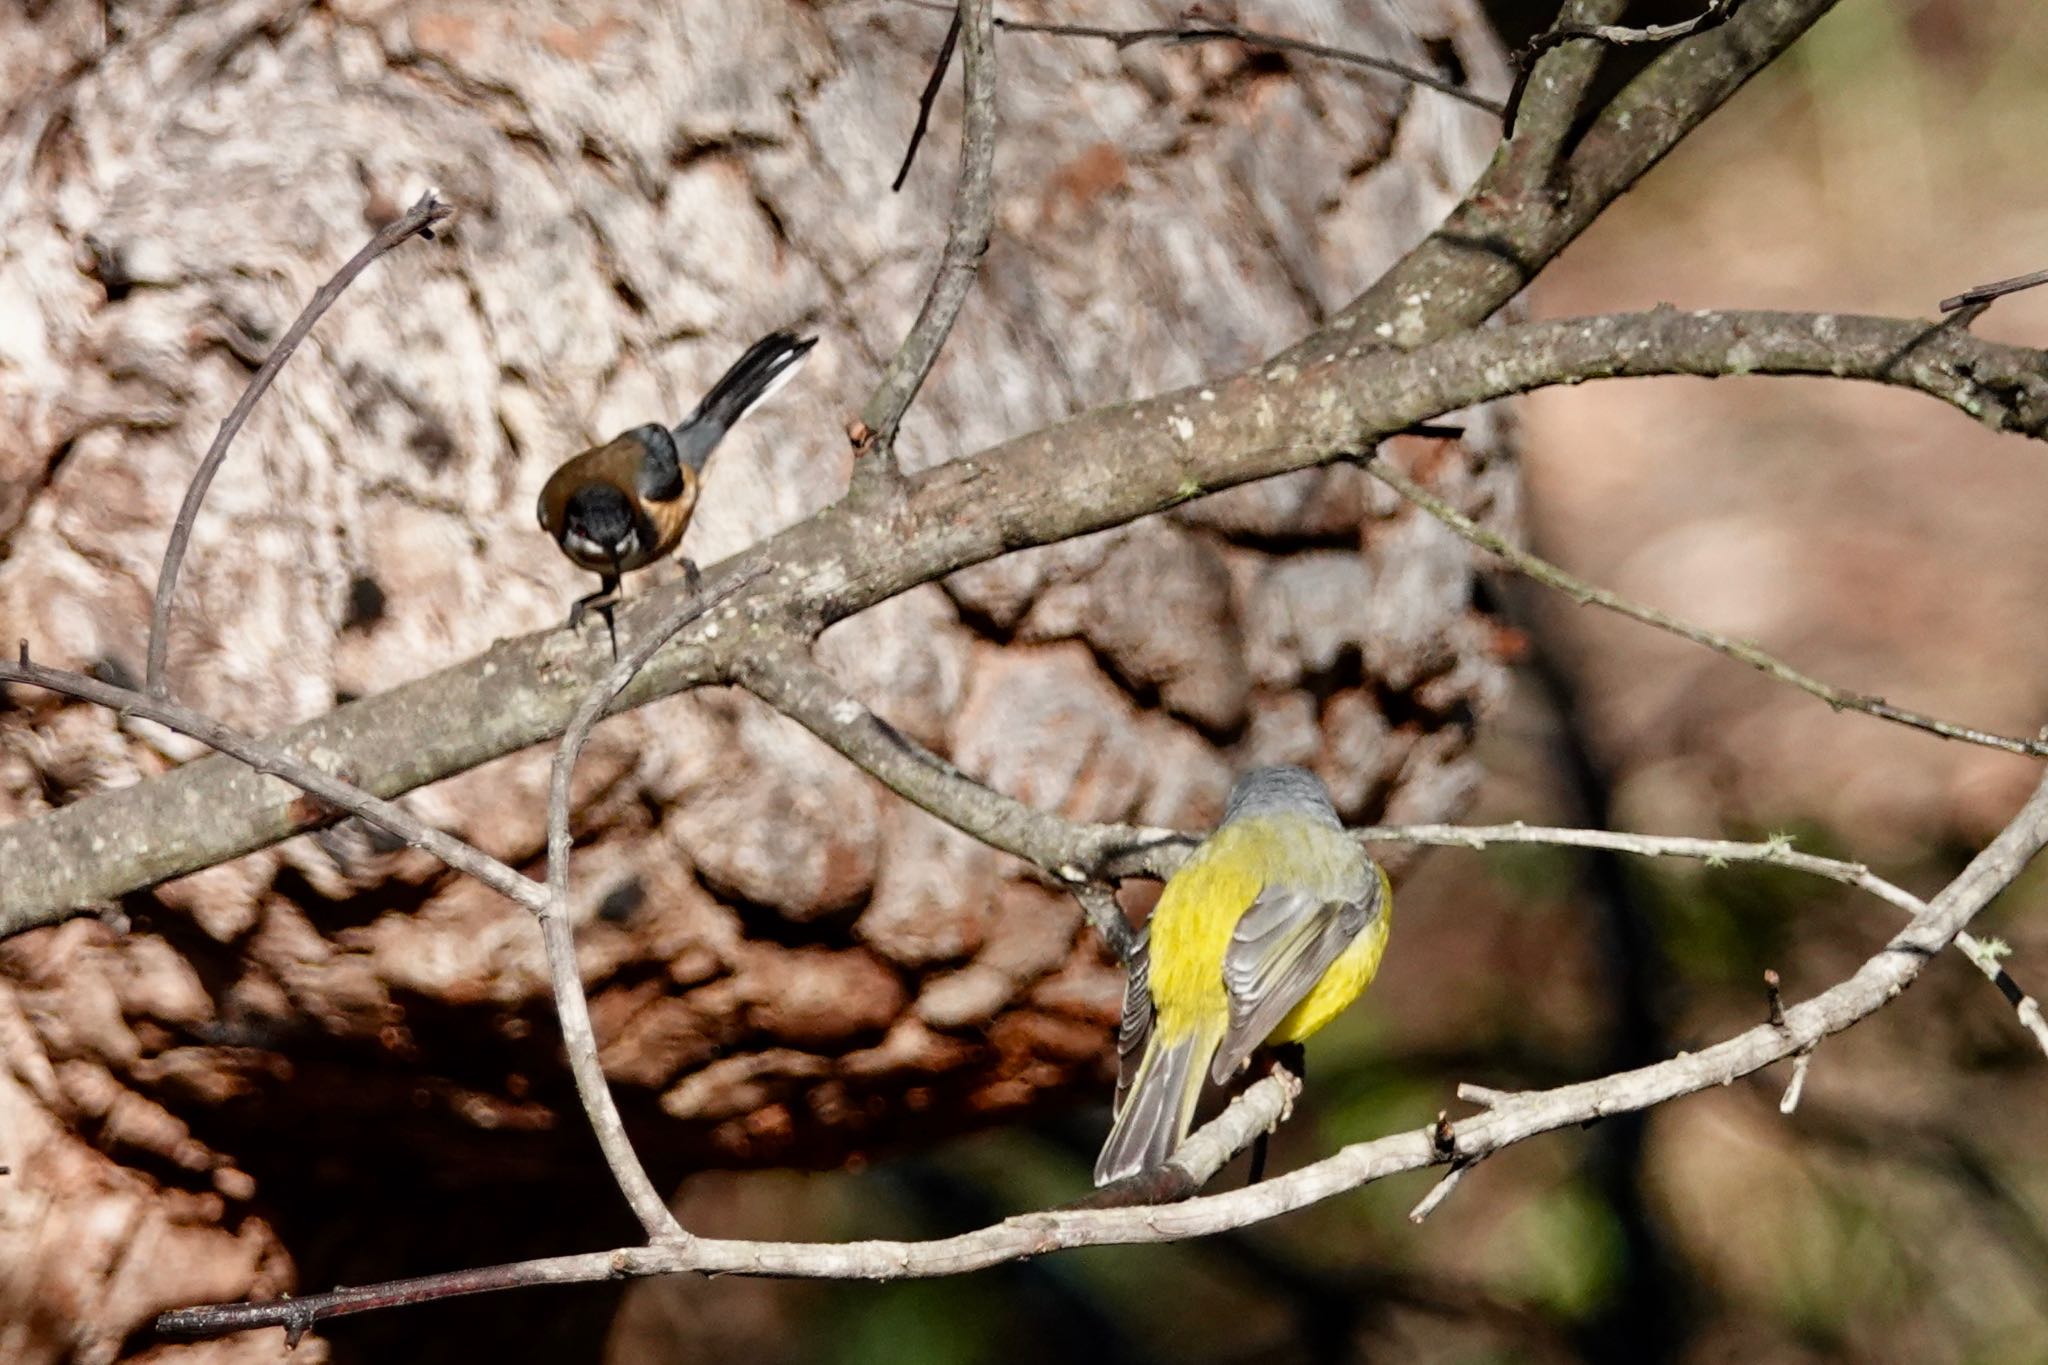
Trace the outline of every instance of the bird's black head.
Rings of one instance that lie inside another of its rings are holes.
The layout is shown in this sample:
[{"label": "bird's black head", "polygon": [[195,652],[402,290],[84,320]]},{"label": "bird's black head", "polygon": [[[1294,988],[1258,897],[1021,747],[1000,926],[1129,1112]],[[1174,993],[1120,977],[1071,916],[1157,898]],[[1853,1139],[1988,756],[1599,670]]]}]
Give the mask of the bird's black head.
[{"label": "bird's black head", "polygon": [[567,500],[559,539],[565,551],[588,567],[599,568],[631,559],[639,547],[640,538],[633,505],[625,492],[607,483],[589,483],[577,489]]}]

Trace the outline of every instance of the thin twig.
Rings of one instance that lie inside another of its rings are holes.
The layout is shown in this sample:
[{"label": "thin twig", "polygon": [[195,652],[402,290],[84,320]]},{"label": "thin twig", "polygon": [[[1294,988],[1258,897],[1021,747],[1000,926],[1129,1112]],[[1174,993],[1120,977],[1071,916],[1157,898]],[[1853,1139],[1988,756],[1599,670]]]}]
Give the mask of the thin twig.
[{"label": "thin twig", "polygon": [[190,482],[168,540],[154,596],[146,671],[147,690],[159,699],[167,696],[165,669],[172,601],[181,565],[202,502],[231,445],[257,403],[305,336],[358,275],[377,259],[416,234],[431,239],[433,226],[449,217],[454,211],[430,189],[403,215],[385,226],[320,288],[257,371],[219,429]]},{"label": "thin twig", "polygon": [[1848,692],[1802,672],[1752,644],[1698,626],[1589,583],[1520,548],[1470,519],[1380,458],[1366,460],[1367,471],[1467,541],[1497,556],[1518,573],[1570,596],[1582,605],[1595,605],[1694,642],[1818,698],[1837,711],[1850,710],[1945,738],[2032,757],[2048,756],[2048,741],[2017,738],[1949,722],[1888,703],[1879,697]]},{"label": "thin twig", "polygon": [[960,170],[948,226],[948,235],[935,276],[917,318],[860,415],[875,468],[894,473],[896,466],[894,443],[898,427],[933,366],[955,322],[989,242],[993,225],[993,165],[996,131],[996,62],[991,0],[960,0],[954,23],[960,28],[963,64],[963,102]]},{"label": "thin twig", "polygon": [[956,50],[962,19],[962,7],[956,4],[951,7],[951,17],[928,79],[919,99],[917,116],[898,172],[891,185],[892,193],[899,192],[906,181],[928,128],[931,113]]},{"label": "thin twig", "polygon": [[[1365,842],[1398,842],[1482,850],[1490,844],[1542,845],[1606,850],[1653,858],[1672,857],[1703,861],[1713,866],[1736,862],[1769,864],[1851,885],[1897,908],[1910,917],[1924,912],[1925,902],[1861,864],[1797,851],[1786,838],[1753,843],[1683,836],[1660,836],[1602,830],[1532,826],[1517,822],[1509,825],[1463,826],[1436,824],[1364,827],[1353,832]],[[2004,996],[2013,1007],[2020,1022],[2048,1056],[2048,1022],[2039,1003],[2013,979],[1992,947],[1966,932],[1957,933],[1954,944]]]},{"label": "thin twig", "polygon": [[[1500,118],[1505,112],[1505,104],[1447,80],[1441,74],[1388,58],[1250,28],[1233,22],[1205,18],[1192,19],[1180,26],[1120,29],[1090,25],[1027,21],[997,16],[995,27],[1008,32],[1109,41],[1118,51],[1149,43],[1188,45],[1217,41],[1233,41],[1258,49],[1294,53],[1383,73],[1443,94]],[[921,8],[938,9],[944,6],[913,0]]]},{"label": "thin twig", "polygon": [[1623,46],[1672,42],[1718,26],[1732,17],[1743,0],[1709,0],[1704,10],[1688,20],[1634,27],[1611,24],[1560,24],[1534,36],[1515,59],[1519,62],[1529,62],[1551,48],[1571,40],[1588,39],[1610,46]]},{"label": "thin twig", "polygon": [[570,795],[575,764],[592,728],[648,661],[683,629],[767,571],[766,561],[759,560],[674,603],[588,693],[562,735],[551,769],[547,817],[547,896],[540,915],[555,1005],[574,1081],[591,1125],[615,1179],[652,1242],[687,1242],[688,1236],[651,1182],[631,1145],[598,1059],[594,1031],[578,968],[568,910]]},{"label": "thin twig", "polygon": [[1414,1208],[1408,1213],[1408,1220],[1413,1224],[1421,1224],[1443,1203],[1463,1180],[1465,1176],[1477,1163],[1477,1159],[1467,1160],[1461,1158],[1453,1161],[1448,1171]]},{"label": "thin twig", "polygon": [[259,772],[274,776],[316,799],[319,805],[308,809],[305,824],[308,829],[342,812],[356,816],[537,913],[546,906],[546,892],[538,883],[459,838],[428,825],[393,802],[381,798],[274,745],[249,737],[176,703],[79,674],[30,663],[25,646],[18,664],[0,663],[0,683],[21,683],[103,706],[119,714],[151,721],[224,753]]},{"label": "thin twig", "polygon": [[1974,305],[1986,305],[2001,297],[2048,284],[2048,269],[1976,286],[1943,300],[1939,306],[1941,312],[1949,313]]},{"label": "thin twig", "polygon": [[1509,135],[1515,130],[1521,103],[1538,60],[1547,52],[1573,40],[1590,40],[1610,47],[1672,42],[1717,27],[1731,18],[1743,0],[1709,0],[1704,11],[1688,20],[1630,28],[1615,24],[1561,22],[1533,36],[1511,59],[1518,75],[1507,101],[1504,119]]},{"label": "thin twig", "polygon": [[1116,1180],[1064,1205],[1059,1210],[1123,1208],[1181,1202],[1194,1197],[1236,1156],[1273,1131],[1290,1116],[1303,1086],[1299,1076],[1276,1064],[1269,1073],[1237,1095],[1215,1120],[1186,1138],[1163,1165]]},{"label": "thin twig", "polygon": [[1793,1071],[1786,1089],[1779,1103],[1779,1112],[1784,1115],[1792,1115],[1800,1103],[1810,1067],[1814,1049],[1810,1046],[1798,1052],[1793,1059]]},{"label": "thin twig", "polygon": [[[463,1287],[441,1289],[440,1295],[531,1284],[589,1282],[685,1272],[811,1278],[887,1280],[952,1275],[1074,1247],[1178,1241],[1241,1228],[1297,1210],[1380,1179],[1445,1162],[1431,1125],[1344,1148],[1332,1156],[1259,1184],[1169,1205],[1024,1214],[976,1231],[938,1240],[801,1243],[707,1239],[556,1258],[463,1273]],[[1814,998],[1786,1008],[1784,1028],[1761,1024],[1705,1049],[1591,1081],[1500,1097],[1487,1112],[1459,1121],[1458,1154],[1472,1162],[1533,1136],[1620,1113],[1635,1112],[1753,1074],[1867,1018],[1901,996],[1932,955],[2017,876],[2048,840],[2048,778],[2008,824],[1912,922],[1846,979]],[[240,1304],[175,1311],[156,1319],[159,1333],[184,1337],[298,1323],[352,1309],[319,1296],[268,1304]],[[433,1280],[414,1280],[342,1293],[411,1302],[433,1295]]]}]

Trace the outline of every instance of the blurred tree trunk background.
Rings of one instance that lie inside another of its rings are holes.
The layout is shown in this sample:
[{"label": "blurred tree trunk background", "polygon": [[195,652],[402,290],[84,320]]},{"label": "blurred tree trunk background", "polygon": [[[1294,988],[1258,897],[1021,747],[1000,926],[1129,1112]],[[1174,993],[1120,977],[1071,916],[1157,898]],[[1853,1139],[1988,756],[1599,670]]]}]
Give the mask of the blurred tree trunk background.
[{"label": "blurred tree trunk background", "polygon": [[[722,448],[684,549],[708,564],[831,502],[850,472],[844,428],[923,294],[953,188],[954,85],[904,193],[887,193],[945,17],[902,3],[245,0],[201,6],[52,2],[0,13],[0,633],[54,664],[138,677],[157,562],[183,485],[219,420],[313,287],[428,183],[460,207],[448,232],[375,265],[307,342],[243,434],[198,524],[171,642],[173,691],[245,731],[266,732],[553,623],[586,584],[532,525],[539,482],[564,455],[644,420],[674,420],[754,335],[793,325],[825,336],[804,377]],[[0,1333],[10,1362],[103,1361],[150,1345],[125,1336],[159,1307],[412,1273],[631,1238],[559,1064],[537,934],[523,911],[347,823],[0,945]],[[837,1167],[1077,1103],[1102,1110],[1121,982],[1068,898],[901,802],[748,697],[692,694],[607,724],[579,768],[575,914],[605,1065],[642,1150],[663,1180],[714,1167]],[[826,661],[891,723],[1012,796],[1075,816],[1196,827],[1214,820],[1232,772],[1255,760],[1315,763],[1351,819],[1450,817],[1476,789],[1472,726],[1506,681],[1464,550],[1351,468],[1238,489],[1125,528],[996,562],[904,596],[828,635]],[[1220,44],[1165,50],[1015,34],[1001,41],[998,232],[961,323],[904,434],[908,464],[927,466],[1078,410],[1250,364],[1297,338],[1423,235],[1471,179],[1497,131],[1482,113],[1381,76]],[[162,770],[194,750],[147,724],[20,693],[0,708],[0,818],[17,819]],[[299,1349],[306,1359],[594,1359],[616,1295],[594,1290],[345,1325]],[[1275,0],[1242,6],[1241,21],[1506,84],[1492,33],[1466,0],[1420,0],[1392,13]],[[528,752],[407,798],[413,810],[517,864],[540,858],[547,755]],[[1433,475],[1509,522],[1516,489],[1492,422]],[[1163,15],[1136,2],[1008,12],[1136,27]],[[275,1333],[180,1350],[178,1360],[273,1359]]]}]

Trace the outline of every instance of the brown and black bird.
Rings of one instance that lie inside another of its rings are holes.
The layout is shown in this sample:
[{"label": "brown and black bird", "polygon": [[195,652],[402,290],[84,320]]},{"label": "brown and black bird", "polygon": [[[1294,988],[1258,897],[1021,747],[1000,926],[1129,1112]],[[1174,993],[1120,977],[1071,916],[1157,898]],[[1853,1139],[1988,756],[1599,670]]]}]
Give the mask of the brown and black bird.
[{"label": "brown and black bird", "polygon": [[734,424],[791,377],[818,339],[776,331],[751,346],[704,396],[695,409],[672,430],[650,423],[625,432],[608,443],[579,453],[560,466],[545,483],[537,507],[538,520],[572,562],[601,576],[600,588],[573,604],[568,621],[572,629],[593,605],[604,613],[609,627],[611,605],[623,574],[646,566],[672,552],[686,531],[697,501],[701,474],[711,453]]}]

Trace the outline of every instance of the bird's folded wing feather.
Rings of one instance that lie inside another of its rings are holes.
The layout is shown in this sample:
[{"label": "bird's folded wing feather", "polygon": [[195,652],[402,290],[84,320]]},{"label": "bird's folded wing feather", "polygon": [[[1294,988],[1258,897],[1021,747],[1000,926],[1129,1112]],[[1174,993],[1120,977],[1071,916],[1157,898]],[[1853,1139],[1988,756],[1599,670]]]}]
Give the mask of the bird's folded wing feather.
[{"label": "bird's folded wing feather", "polygon": [[1122,1114],[1127,1091],[1136,1073],[1152,1031],[1154,1010],[1149,988],[1149,926],[1137,936],[1127,965],[1127,982],[1118,1039],[1119,1072],[1112,1113]]},{"label": "bird's folded wing feather", "polygon": [[1223,973],[1230,1011],[1230,1025],[1212,1063],[1211,1078],[1219,1083],[1228,1079],[1304,997],[1380,911],[1376,880],[1369,892],[1356,898],[1338,898],[1281,886],[1264,887],[1235,927],[1224,956]]}]

